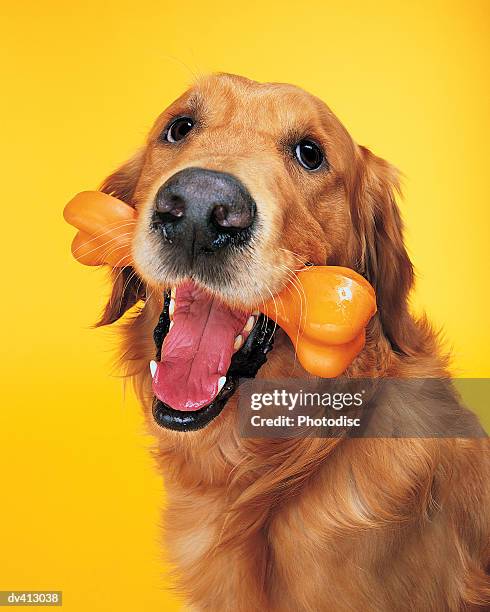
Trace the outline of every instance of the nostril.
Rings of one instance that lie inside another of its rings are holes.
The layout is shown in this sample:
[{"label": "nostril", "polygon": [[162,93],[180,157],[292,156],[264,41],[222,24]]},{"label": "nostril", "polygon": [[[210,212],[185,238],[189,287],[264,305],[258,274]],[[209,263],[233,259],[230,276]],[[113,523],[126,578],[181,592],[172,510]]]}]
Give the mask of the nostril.
[{"label": "nostril", "polygon": [[170,199],[166,206],[167,209],[161,212],[168,212],[176,217],[180,217],[184,215],[185,209],[185,203],[183,199],[177,195],[173,195]]},{"label": "nostril", "polygon": [[185,210],[185,204],[183,200],[179,196],[173,195],[162,198],[157,198],[155,203],[155,207],[157,212],[165,214],[169,214],[175,217],[183,217]]},{"label": "nostril", "polygon": [[229,227],[230,221],[229,223],[228,215],[229,211],[226,206],[222,205],[218,205],[213,208],[212,214],[212,218],[218,226],[223,227]]},{"label": "nostril", "polygon": [[222,204],[214,206],[212,213],[212,219],[214,223],[219,229],[226,230],[242,230],[250,227],[253,221],[254,211],[251,206],[237,209],[235,207]]},{"label": "nostril", "polygon": [[170,220],[174,220],[181,217],[185,214],[186,204],[184,199],[179,194],[171,193],[165,188],[160,188],[155,198],[155,209],[158,214],[165,215]]}]

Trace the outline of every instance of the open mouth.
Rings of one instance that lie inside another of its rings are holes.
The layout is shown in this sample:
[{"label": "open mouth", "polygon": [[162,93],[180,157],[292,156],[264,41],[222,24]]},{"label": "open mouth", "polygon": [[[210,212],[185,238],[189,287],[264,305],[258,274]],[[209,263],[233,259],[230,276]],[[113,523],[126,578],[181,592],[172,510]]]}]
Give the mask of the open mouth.
[{"label": "open mouth", "polygon": [[160,426],[177,431],[190,431],[203,428],[219,415],[226,403],[238,387],[240,378],[253,378],[267,359],[266,355],[272,349],[276,324],[258,312],[249,313],[233,309],[192,282],[188,281],[164,293],[164,306],[154,333],[156,349],[156,361],[151,364],[154,397],[153,406],[153,417]]}]

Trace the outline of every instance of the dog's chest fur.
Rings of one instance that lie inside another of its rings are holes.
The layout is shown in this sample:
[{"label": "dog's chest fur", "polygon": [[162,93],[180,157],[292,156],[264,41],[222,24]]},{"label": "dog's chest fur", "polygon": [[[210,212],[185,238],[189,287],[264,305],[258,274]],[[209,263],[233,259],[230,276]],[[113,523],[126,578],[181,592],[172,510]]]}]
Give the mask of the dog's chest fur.
[{"label": "dog's chest fur", "polygon": [[[295,612],[299,611],[342,610],[393,611],[459,609],[468,572],[467,561],[461,558],[465,545],[455,527],[452,516],[457,499],[440,500],[438,492],[444,487],[445,466],[453,455],[450,443],[439,443],[439,448],[422,440],[357,441],[340,445],[311,480],[302,485],[301,490],[286,496],[274,507],[272,502],[260,508],[260,498],[236,508],[238,495],[245,495],[250,483],[242,490],[229,488],[232,475],[214,485],[185,482],[187,478],[167,480],[166,542],[176,569],[177,581],[195,610]],[[373,469],[385,452],[393,458],[389,470],[374,477]],[[430,454],[439,461],[439,467],[427,468]],[[227,521],[234,508],[233,520]]]}]

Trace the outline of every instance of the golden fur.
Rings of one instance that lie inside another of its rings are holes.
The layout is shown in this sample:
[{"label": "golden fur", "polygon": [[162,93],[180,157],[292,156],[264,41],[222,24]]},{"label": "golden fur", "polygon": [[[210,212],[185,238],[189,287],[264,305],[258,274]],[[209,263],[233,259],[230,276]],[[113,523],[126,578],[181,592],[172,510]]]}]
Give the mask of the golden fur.
[{"label": "golden fur", "polygon": [[[151,416],[151,381],[147,363],[155,356],[152,333],[162,307],[161,288],[179,281],[171,272],[171,262],[161,261],[147,227],[155,191],[169,177],[185,167],[198,166],[233,173],[249,188],[264,220],[252,256],[237,258],[216,287],[208,287],[233,305],[254,306],[280,288],[299,261],[350,266],[365,276],[376,289],[379,311],[368,327],[366,347],[346,373],[354,377],[444,377],[448,375],[435,335],[425,319],[415,320],[409,312],[407,298],[413,283],[413,269],[403,243],[402,226],[395,198],[399,183],[394,168],[354,142],[340,122],[321,101],[291,85],[261,84],[231,75],[215,75],[202,79],[159,117],[142,151],[107,179],[101,188],[138,208],[139,220],[134,249],[135,269],[118,274],[101,324],[112,323],[142,297],[145,304],[124,322],[123,368],[134,382],[157,443],[155,457],[164,476],[168,502],[165,518],[166,545],[176,568],[176,583],[194,610],[296,612],[485,610],[490,607],[489,562],[489,461],[487,439],[244,439],[237,433],[235,395],[215,420],[202,431],[179,433],[158,428]],[[290,133],[314,137],[327,151],[331,170],[314,176],[304,173],[285,155],[281,142]],[[200,135],[172,151],[158,145],[158,136],[172,115],[193,111],[203,117]],[[278,331],[274,348],[258,375],[275,379],[291,375],[295,355],[287,337]],[[462,419],[473,418],[462,410]]]}]

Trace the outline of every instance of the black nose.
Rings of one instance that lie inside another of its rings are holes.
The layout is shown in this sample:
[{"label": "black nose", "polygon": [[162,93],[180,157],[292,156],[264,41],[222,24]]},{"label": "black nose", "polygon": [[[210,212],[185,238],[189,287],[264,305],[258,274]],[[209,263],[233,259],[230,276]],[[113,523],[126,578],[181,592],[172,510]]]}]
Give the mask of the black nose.
[{"label": "black nose", "polygon": [[242,244],[249,240],[256,212],[256,205],[249,192],[240,181],[230,174],[199,168],[188,168],[175,174],[160,187],[155,198],[155,210],[152,224],[161,228],[165,239],[173,244],[177,244],[188,250],[191,257],[200,253],[212,253],[231,244]]}]

